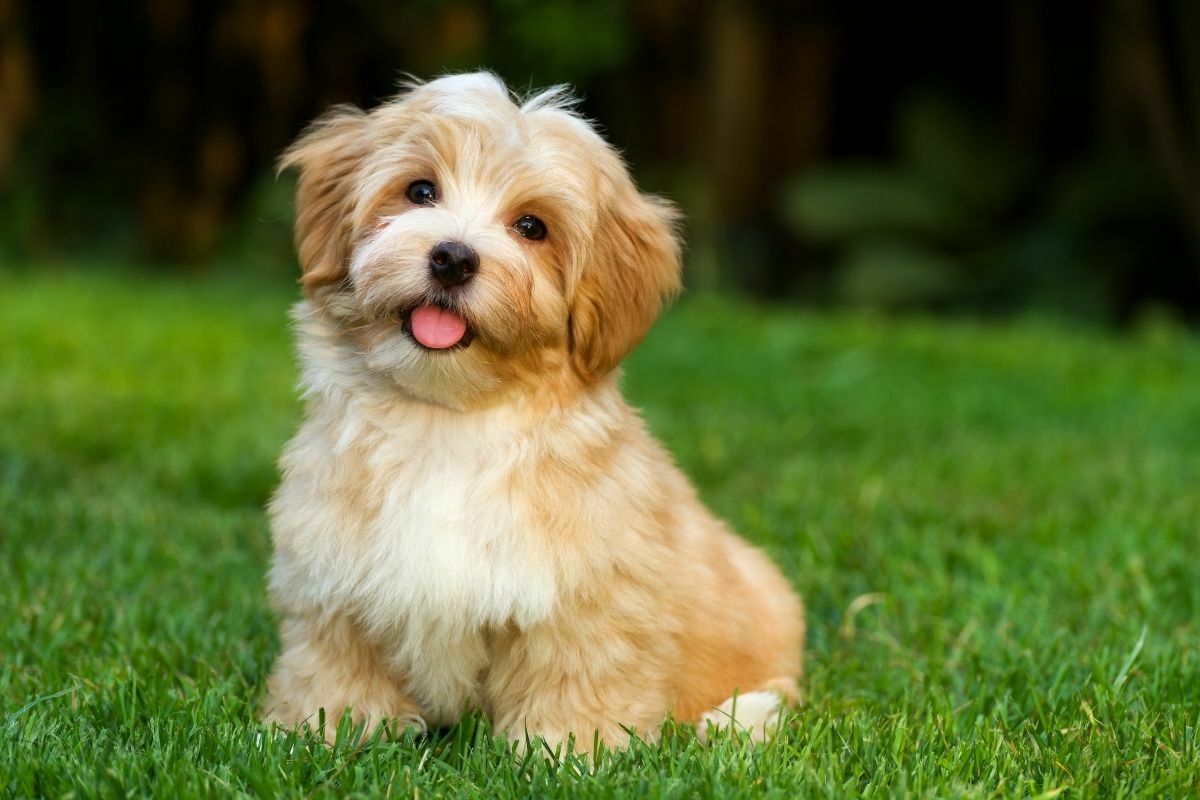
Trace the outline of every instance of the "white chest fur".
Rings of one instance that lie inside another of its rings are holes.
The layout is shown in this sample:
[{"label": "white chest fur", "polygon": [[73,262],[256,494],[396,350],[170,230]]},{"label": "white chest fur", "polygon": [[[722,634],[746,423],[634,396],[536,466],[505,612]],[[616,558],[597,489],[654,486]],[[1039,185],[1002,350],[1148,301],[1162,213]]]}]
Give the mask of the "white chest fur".
[{"label": "white chest fur", "polygon": [[301,607],[352,613],[405,677],[408,689],[435,722],[453,719],[474,700],[478,676],[487,663],[486,631],[510,624],[525,628],[548,616],[555,602],[556,582],[553,558],[519,496],[513,493],[514,471],[522,469],[522,447],[509,420],[485,417],[449,419],[435,411],[381,409],[356,401],[317,404],[284,456],[285,477],[272,508],[277,552],[272,584],[277,595]]}]

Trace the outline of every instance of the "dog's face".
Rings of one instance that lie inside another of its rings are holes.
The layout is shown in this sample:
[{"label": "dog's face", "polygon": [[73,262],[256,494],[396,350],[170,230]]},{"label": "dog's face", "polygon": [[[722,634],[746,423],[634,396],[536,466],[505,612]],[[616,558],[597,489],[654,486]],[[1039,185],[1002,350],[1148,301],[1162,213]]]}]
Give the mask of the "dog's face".
[{"label": "dog's face", "polygon": [[618,154],[570,109],[566,95],[553,89],[518,105],[495,76],[485,73],[444,78],[420,85],[368,114],[352,108],[337,108],[316,123],[284,155],[281,166],[299,168],[296,238],[306,291],[316,308],[353,336],[366,363],[416,398],[460,408],[509,388],[562,391],[592,383],[609,373],[646,333],[665,299],[679,287],[679,248],[673,207],[638,192]]}]

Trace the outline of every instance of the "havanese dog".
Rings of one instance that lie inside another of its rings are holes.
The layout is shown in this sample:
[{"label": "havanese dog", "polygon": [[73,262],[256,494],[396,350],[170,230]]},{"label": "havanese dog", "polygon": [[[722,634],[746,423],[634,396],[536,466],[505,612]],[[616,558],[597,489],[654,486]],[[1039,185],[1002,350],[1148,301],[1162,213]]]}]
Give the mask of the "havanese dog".
[{"label": "havanese dog", "polygon": [[626,745],[632,732],[654,738],[667,718],[696,725],[702,739],[715,724],[767,737],[798,692],[804,633],[802,605],[777,567],[712,515],[618,389],[618,367],[681,284],[676,209],[637,190],[619,154],[580,116],[562,87],[519,100],[493,75],[479,72],[418,83],[370,112],[339,106],[314,123],[282,157],[281,168],[298,171],[296,238],[305,298],[294,310],[307,416],[282,456],[282,482],[269,506],[275,554],[268,584],[281,624],[281,652],[269,681],[265,718],[289,726],[316,726],[323,708],[330,737],[343,713],[370,726],[448,725],[477,709],[520,748],[540,737],[553,748],[574,737],[577,750]]}]

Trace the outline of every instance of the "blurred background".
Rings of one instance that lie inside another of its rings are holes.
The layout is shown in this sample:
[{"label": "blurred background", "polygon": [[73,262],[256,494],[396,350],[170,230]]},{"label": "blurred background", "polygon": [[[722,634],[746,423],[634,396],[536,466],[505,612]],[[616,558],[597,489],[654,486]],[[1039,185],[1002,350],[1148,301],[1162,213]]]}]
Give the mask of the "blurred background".
[{"label": "blurred background", "polygon": [[1200,3],[1190,0],[836,2],[624,0],[412,0],[125,0],[121,2],[0,0],[0,262],[22,271],[57,262],[136,263],[159,271],[239,270],[295,278],[290,241],[291,181],[274,176],[273,159],[310,119],[332,102],[374,105],[392,94],[403,72],[426,78],[446,71],[490,67],[519,90],[568,81],[583,97],[582,108],[626,154],[643,187],[675,198],[688,213],[688,285],[810,305],[991,314],[1047,313],[1120,326],[1146,317],[1200,320]]}]

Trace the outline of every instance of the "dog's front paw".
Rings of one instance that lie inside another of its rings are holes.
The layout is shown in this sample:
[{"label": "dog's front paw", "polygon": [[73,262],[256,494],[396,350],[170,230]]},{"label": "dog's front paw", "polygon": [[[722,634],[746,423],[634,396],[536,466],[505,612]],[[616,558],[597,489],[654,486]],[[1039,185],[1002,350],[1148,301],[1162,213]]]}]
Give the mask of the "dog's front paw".
[{"label": "dog's front paw", "polygon": [[299,715],[277,707],[268,709],[263,718],[265,722],[273,724],[284,730],[303,730],[319,736],[331,745],[336,743],[342,730],[353,731],[361,726],[360,736],[369,737],[378,732],[387,740],[400,740],[408,730],[415,730],[419,736],[428,732],[428,724],[420,714],[413,712],[395,715],[365,714],[356,713],[349,708],[344,708],[341,714],[331,713],[329,709],[324,708],[307,715]]},{"label": "dog's front paw", "polygon": [[[415,731],[417,735],[423,735],[428,732],[428,724],[420,714],[412,712],[395,715],[382,715],[378,714],[360,715],[348,712],[350,716],[351,727],[347,730],[356,734],[353,738],[357,741],[363,741],[377,735],[384,740],[395,741],[401,740],[408,731]],[[342,725],[334,718],[329,720],[324,730],[326,739],[330,744],[334,744]]]},{"label": "dog's front paw", "polygon": [[391,738],[399,738],[407,731],[414,728],[419,735],[425,735],[428,731],[428,725],[425,719],[421,715],[414,713],[410,713],[387,719],[386,722]]}]

